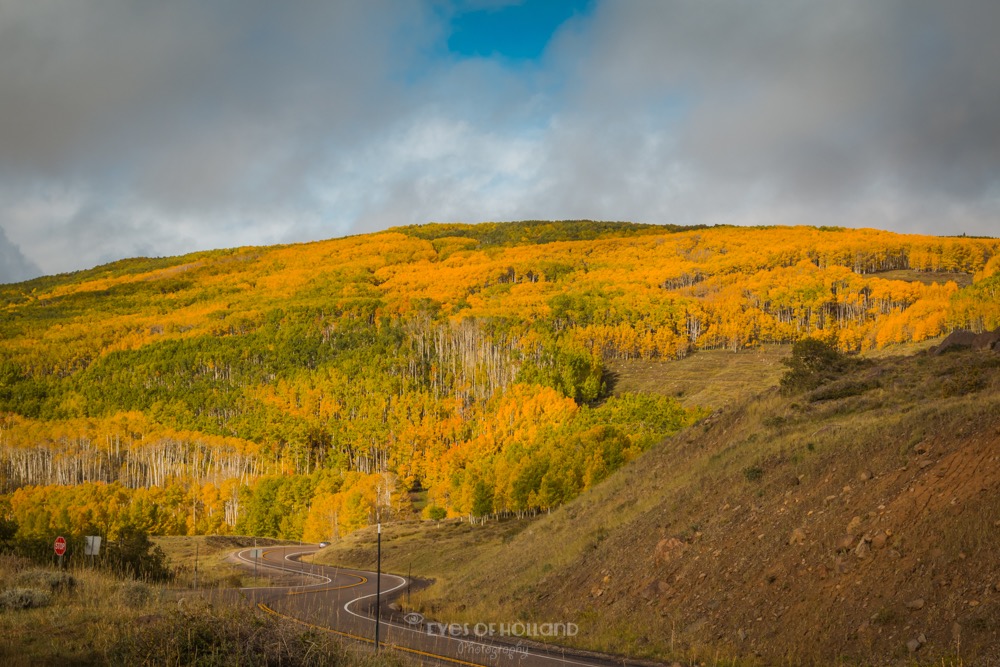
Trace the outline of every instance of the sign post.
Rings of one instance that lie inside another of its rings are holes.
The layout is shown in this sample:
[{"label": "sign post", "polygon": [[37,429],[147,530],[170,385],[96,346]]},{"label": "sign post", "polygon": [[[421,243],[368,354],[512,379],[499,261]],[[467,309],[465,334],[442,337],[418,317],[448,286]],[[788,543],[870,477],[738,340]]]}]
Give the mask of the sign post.
[{"label": "sign post", "polygon": [[85,536],[85,555],[90,556],[98,556],[100,553],[100,549],[102,540],[101,536]]},{"label": "sign post", "polygon": [[58,536],[54,543],[54,549],[55,553],[59,558],[59,568],[62,569],[63,563],[63,556],[66,551],[66,539],[62,536]]},{"label": "sign post", "polygon": [[261,554],[261,550],[256,548],[256,537],[254,540],[254,549],[252,550],[252,554],[254,558],[254,586],[257,586],[258,568],[258,564],[259,558]]},{"label": "sign post", "polygon": [[379,652],[380,605],[381,561],[381,523],[377,523],[377,583],[376,594],[375,617],[375,651]]}]

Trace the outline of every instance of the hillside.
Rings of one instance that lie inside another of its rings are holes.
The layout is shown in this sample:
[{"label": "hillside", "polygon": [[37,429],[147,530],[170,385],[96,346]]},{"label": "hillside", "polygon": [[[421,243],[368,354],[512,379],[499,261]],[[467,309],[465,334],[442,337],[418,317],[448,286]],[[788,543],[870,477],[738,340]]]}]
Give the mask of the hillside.
[{"label": "hillside", "polygon": [[[430,589],[414,594],[410,605],[433,618],[470,623],[570,620],[580,623],[579,646],[662,660],[722,660],[721,664],[760,665],[1000,664],[1000,423],[1000,354],[959,351],[936,356],[890,357],[864,362],[813,390],[784,396],[776,390],[731,406],[657,446],[590,491],[535,522],[500,523],[486,531],[457,525],[399,526],[384,537],[385,568],[438,579]],[[371,563],[373,535],[364,531],[326,550],[322,559],[364,566]]]},{"label": "hillside", "polygon": [[[827,339],[846,351],[873,351],[926,340],[960,327],[982,330],[1000,325],[1000,240],[926,237],[839,228],[704,228],[573,221],[420,226],[308,244],[213,251],[172,258],[127,260],[82,272],[0,287],[0,494],[0,511],[16,522],[21,537],[43,540],[54,531],[114,535],[132,525],[156,534],[237,533],[316,541],[354,531],[381,517],[525,516],[550,511],[586,491],[663,439],[737,396],[721,381],[699,395],[684,378],[689,357],[771,359],[767,375],[773,382],[783,345],[807,337]],[[715,377],[727,378],[731,365],[719,361]]]}]

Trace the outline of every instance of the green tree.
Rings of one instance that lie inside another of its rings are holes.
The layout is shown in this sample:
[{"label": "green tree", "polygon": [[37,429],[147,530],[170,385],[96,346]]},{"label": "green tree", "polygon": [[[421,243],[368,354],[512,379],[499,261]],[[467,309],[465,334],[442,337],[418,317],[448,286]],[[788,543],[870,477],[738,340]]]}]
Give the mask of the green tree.
[{"label": "green tree", "polygon": [[806,338],[795,343],[790,357],[781,361],[788,369],[781,379],[781,386],[787,392],[794,392],[811,390],[842,373],[848,367],[849,359],[830,343],[814,338]]}]

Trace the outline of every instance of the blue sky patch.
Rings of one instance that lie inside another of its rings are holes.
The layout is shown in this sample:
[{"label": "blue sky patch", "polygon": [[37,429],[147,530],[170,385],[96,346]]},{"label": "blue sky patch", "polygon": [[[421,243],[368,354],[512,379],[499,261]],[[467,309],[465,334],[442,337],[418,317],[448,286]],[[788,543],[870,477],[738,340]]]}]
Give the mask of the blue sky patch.
[{"label": "blue sky patch", "polygon": [[514,60],[534,60],[540,57],[555,31],[567,20],[577,15],[585,14],[593,4],[592,0],[526,0],[522,3],[490,8],[461,11],[452,18],[452,30],[447,43],[449,50],[453,53],[469,57],[502,57]]}]

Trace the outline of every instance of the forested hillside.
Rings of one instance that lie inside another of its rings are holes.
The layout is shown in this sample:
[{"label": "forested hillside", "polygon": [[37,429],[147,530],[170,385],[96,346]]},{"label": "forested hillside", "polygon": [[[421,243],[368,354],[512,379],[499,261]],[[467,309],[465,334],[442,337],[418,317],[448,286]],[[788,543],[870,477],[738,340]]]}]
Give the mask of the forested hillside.
[{"label": "forested hillside", "polygon": [[960,327],[978,330],[1000,326],[1000,240],[926,237],[836,228],[686,228],[582,221],[420,226],[302,245],[211,251],[176,258],[127,260],[85,271],[0,287],[0,490],[6,510],[24,537],[98,530],[110,535],[132,524],[159,533],[233,532],[318,540],[355,530],[381,512],[421,511],[428,517],[530,513],[560,505],[702,414],[661,395],[609,395],[603,363],[612,359],[675,359],[706,348],[734,350],[814,336],[855,352],[932,337]]}]

